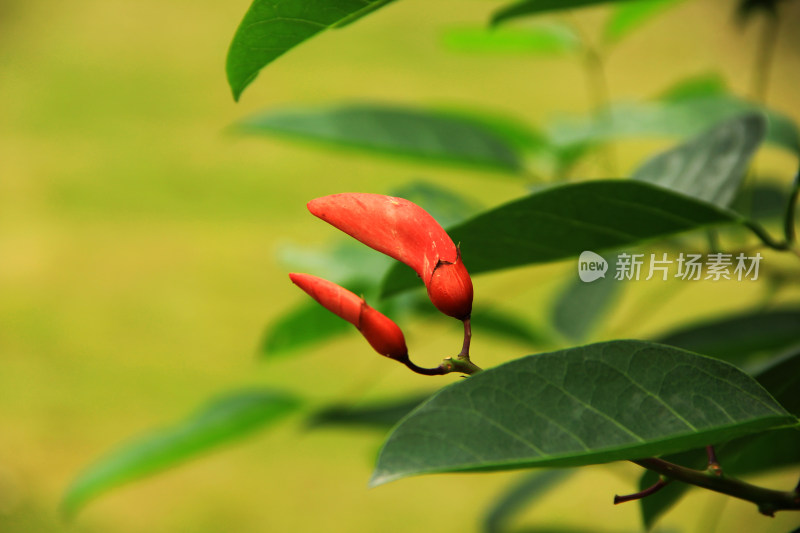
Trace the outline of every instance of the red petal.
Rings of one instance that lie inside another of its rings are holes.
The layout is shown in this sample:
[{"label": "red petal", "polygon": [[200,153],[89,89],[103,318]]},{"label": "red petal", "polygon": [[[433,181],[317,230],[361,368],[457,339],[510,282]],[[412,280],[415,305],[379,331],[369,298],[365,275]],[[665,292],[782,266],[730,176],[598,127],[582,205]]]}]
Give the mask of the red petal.
[{"label": "red petal", "polygon": [[455,263],[440,263],[435,269],[427,287],[429,297],[434,306],[446,315],[462,320],[467,319],[471,315],[473,296],[473,288],[471,279],[459,256]]},{"label": "red petal", "polygon": [[441,226],[424,209],[405,199],[382,195],[362,193],[342,193],[315,199],[307,204],[311,213],[365,244],[402,262],[414,269],[427,285],[437,264],[441,261],[453,263],[458,259],[458,249]]}]

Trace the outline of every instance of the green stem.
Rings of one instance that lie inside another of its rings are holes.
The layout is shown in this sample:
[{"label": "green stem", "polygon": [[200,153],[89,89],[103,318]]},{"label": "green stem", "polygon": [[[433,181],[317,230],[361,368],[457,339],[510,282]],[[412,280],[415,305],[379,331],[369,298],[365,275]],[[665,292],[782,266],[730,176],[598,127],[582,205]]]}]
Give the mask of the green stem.
[{"label": "green stem", "polygon": [[756,504],[760,513],[773,517],[775,512],[782,510],[800,510],[800,494],[797,489],[793,491],[779,491],[768,489],[747,483],[738,479],[715,473],[687,468],[658,458],[648,458],[631,461],[638,465],[672,479],[724,494]]},{"label": "green stem", "polygon": [[800,192],[800,170],[798,170],[797,174],[796,174],[786,209],[784,221],[784,229],[786,242],[792,244],[796,243],[795,218],[796,206]]}]

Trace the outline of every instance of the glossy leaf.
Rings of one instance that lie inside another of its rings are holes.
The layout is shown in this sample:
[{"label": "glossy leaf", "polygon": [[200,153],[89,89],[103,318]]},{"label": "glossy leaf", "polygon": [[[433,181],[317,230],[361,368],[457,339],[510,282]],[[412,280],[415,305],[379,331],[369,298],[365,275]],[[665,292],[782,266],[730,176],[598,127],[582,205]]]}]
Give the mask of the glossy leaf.
[{"label": "glossy leaf", "polygon": [[[800,430],[795,427],[750,435],[716,446],[717,455],[725,472],[735,476],[743,476],[800,464]],[[800,388],[800,349],[796,348],[786,354],[776,358],[763,368],[755,377],[758,381],[783,407],[796,416],[800,416],[800,397],[797,393]],[[678,502],[690,487],[682,483],[672,483],[656,494],[640,500],[643,521],[648,530],[667,511]],[[704,449],[697,449],[665,457],[668,461],[693,468],[701,469],[705,466],[706,456]],[[656,482],[657,474],[647,471],[640,478],[640,490],[650,486]]]},{"label": "glossy leaf", "polygon": [[235,392],[211,402],[189,418],[176,424],[127,443],[116,449],[80,474],[68,488],[62,502],[62,509],[67,516],[72,516],[88,502],[113,488],[156,473],[184,462],[204,452],[247,435],[285,416],[298,406],[298,401],[288,394],[264,389],[255,389]]},{"label": "glossy leaf", "polygon": [[361,406],[345,405],[332,405],[319,410],[312,414],[307,421],[307,427],[314,429],[328,426],[343,427],[353,427],[375,429],[384,431],[389,429],[424,401],[431,396],[431,392],[424,395],[417,395],[386,401],[377,402]]},{"label": "glossy leaf", "polygon": [[732,96],[723,95],[692,98],[687,97],[665,101],[614,104],[607,111],[607,120],[598,121],[592,116],[561,117],[550,125],[547,134],[556,145],[586,144],[625,139],[639,139],[643,137],[686,137],[698,134],[720,122],[751,112],[760,112],[766,116],[768,124],[766,138],[767,142],[796,153],[800,153],[800,134],[794,122],[786,116]]},{"label": "glossy leaf", "polygon": [[774,353],[800,342],[800,308],[785,308],[765,311],[747,312],[701,321],[697,321],[659,337],[657,342],[719,358],[737,364],[745,363],[756,354],[766,352]]},{"label": "glossy leaf", "polygon": [[504,138],[501,132],[480,121],[452,114],[416,109],[374,105],[351,105],[325,109],[289,109],[270,111],[250,118],[239,123],[239,129],[248,133],[291,138],[342,147],[347,147],[377,154],[401,156],[426,161],[490,168],[512,172],[521,171],[522,163],[514,143]]},{"label": "glossy leaf", "polygon": [[228,80],[234,99],[238,101],[243,91],[256,77],[261,69],[286,52],[316,34],[335,25],[361,16],[387,4],[385,0],[254,0],[235,33],[228,51],[226,66]]},{"label": "glossy leaf", "polygon": [[656,155],[634,172],[632,179],[653,183],[723,207],[728,207],[738,192],[744,179],[749,162],[764,138],[767,125],[761,114],[747,114],[724,122],[686,142],[670,150]]},{"label": "glossy leaf", "polygon": [[[548,262],[576,256],[586,250],[600,251],[625,247],[648,240],[708,226],[741,222],[739,215],[704,202],[643,182],[628,180],[595,180],[562,185],[542,190],[523,198],[487,211],[448,230],[455,243],[459,242],[464,263],[472,274],[494,271],[518,266]],[[401,265],[395,265],[384,280],[382,290],[384,296],[420,285],[411,270]]]},{"label": "glossy leaf", "polygon": [[511,28],[454,28],[445,32],[443,36],[443,42],[446,47],[454,51],[478,53],[519,53],[548,54],[567,53],[576,51],[580,45],[579,37],[568,26],[552,24],[533,27]]},{"label": "glossy leaf", "polygon": [[508,523],[519,513],[535,500],[566,479],[573,471],[565,469],[556,470],[536,471],[524,474],[521,480],[517,480],[512,487],[501,495],[487,512],[484,518],[482,529],[484,533],[504,533],[508,531]]},{"label": "glossy leaf", "polygon": [[641,0],[634,2],[626,2],[618,3],[614,8],[605,28],[605,37],[607,41],[617,41],[662,11],[677,4],[680,0]]},{"label": "glossy leaf", "polygon": [[384,443],[371,483],[377,485],[411,475],[447,472],[500,470],[545,466],[577,466],[668,454],[796,423],[797,419],[788,413],[751,377],[725,362],[666,346],[638,341],[613,341],[522,358],[479,373],[442,389],[401,421]]},{"label": "glossy leaf", "polygon": [[[589,283],[581,281],[576,273],[567,283],[557,297],[552,310],[552,324],[558,332],[571,341],[580,342],[587,340],[596,327],[608,313],[610,307],[618,297],[623,286],[622,282],[615,280],[612,275]],[[609,271],[613,270],[614,266],[610,264]]]},{"label": "glossy leaf", "polygon": [[504,7],[496,11],[492,16],[491,24],[497,24],[518,18],[540,14],[553,11],[559,11],[615,2],[624,2],[630,0],[522,0]]}]

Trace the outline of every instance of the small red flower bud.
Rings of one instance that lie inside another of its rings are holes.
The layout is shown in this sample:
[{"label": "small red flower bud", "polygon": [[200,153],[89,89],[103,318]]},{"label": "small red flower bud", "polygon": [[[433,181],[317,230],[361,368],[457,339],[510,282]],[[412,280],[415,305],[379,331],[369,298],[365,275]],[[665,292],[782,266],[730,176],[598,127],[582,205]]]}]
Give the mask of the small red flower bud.
[{"label": "small red flower bud", "polygon": [[[434,305],[445,314],[461,319],[470,315],[472,302],[472,284],[466,269],[461,261],[459,250],[450,237],[431,215],[414,203],[401,198],[367,193],[342,193],[315,199],[308,203],[308,208],[311,213],[370,247],[406,264],[416,271],[425,284]],[[439,274],[436,283],[432,284],[435,273],[443,265],[458,265]]]},{"label": "small red flower bud", "polygon": [[373,348],[381,355],[403,362],[408,361],[408,352],[402,331],[395,322],[367,304],[362,298],[342,287],[330,281],[308,274],[290,273],[290,280],[307,293],[325,308],[354,325],[362,334]]}]

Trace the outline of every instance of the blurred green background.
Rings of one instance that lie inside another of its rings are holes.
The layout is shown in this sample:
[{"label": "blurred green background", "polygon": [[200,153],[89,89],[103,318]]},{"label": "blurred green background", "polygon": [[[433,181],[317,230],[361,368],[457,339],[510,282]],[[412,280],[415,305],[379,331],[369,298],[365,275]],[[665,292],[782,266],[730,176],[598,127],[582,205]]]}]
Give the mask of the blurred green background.
[{"label": "blurred green background", "polygon": [[[574,60],[520,55],[467,55],[444,50],[440,35],[449,26],[482,24],[499,3],[482,0],[403,0],[342,31],[326,32],[267,67],[237,105],[231,99],[223,69],[226,48],[249,2],[80,0],[67,3],[0,0],[0,532],[281,531],[466,531],[475,530],[490,500],[519,473],[417,477],[370,490],[366,485],[382,434],[370,431],[306,430],[300,417],[192,463],[112,493],[89,506],[72,525],[63,524],[56,510],[63,490],[82,468],[125,439],[184,417],[211,396],[249,385],[269,385],[298,393],[310,408],[332,402],[357,402],[431,390],[456,378],[425,379],[375,355],[355,333],[306,354],[268,362],[255,355],[265,325],[304,298],[289,282],[275,252],[285,243],[325,247],[341,237],[305,212],[306,200],[342,191],[386,192],[413,179],[431,179],[489,207],[525,193],[520,179],[481,171],[458,171],[231,134],[227,126],[254,111],[281,105],[366,100],[467,109],[494,109],[539,124],[557,112],[589,109],[582,72]],[[607,65],[611,99],[647,98],[685,76],[720,72],[736,94],[748,95],[761,19],[741,28],[735,22],[732,1],[699,0],[684,2],[648,23],[618,46]],[[640,527],[637,504],[612,507],[612,494],[631,492],[640,471],[630,464],[586,468],[522,515],[519,524],[582,531],[635,531]],[[647,302],[667,298],[671,285],[641,284],[633,290],[598,338],[641,337],[695,317],[747,306],[761,296],[754,286],[699,284],[647,316]],[[476,278],[476,301],[500,303],[541,324],[553,293],[571,271],[572,262]],[[751,505],[696,491],[662,522],[662,531],[707,531],[719,516],[718,530],[787,531],[798,517],[785,513],[772,521],[758,516]],[[800,21],[797,2],[788,4],[767,97],[771,106],[800,121],[800,39],[790,26]],[[445,322],[409,324],[409,342],[422,363],[435,364],[458,343],[459,333]],[[536,349],[481,335],[477,324],[472,357],[485,367]],[[789,184],[797,162],[769,147],[758,158],[759,171]],[[626,172],[664,142],[644,141],[617,146],[621,166]],[[596,33],[608,11],[599,7],[570,15],[590,34]],[[761,481],[788,486],[794,477],[779,474]]]}]

